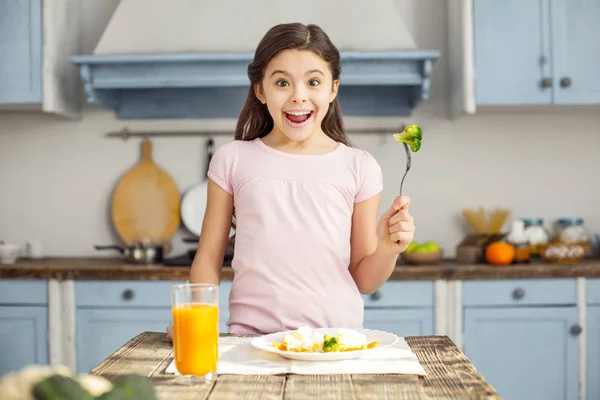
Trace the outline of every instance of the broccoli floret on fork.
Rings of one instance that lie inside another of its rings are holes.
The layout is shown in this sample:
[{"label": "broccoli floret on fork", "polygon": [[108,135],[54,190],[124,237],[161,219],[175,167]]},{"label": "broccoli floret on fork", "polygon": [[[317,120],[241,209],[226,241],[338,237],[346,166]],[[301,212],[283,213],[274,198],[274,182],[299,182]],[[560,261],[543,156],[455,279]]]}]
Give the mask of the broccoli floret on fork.
[{"label": "broccoli floret on fork", "polygon": [[396,142],[400,142],[405,143],[410,146],[412,152],[418,152],[421,146],[422,136],[422,132],[420,127],[416,125],[409,125],[400,133],[393,134],[393,137]]}]

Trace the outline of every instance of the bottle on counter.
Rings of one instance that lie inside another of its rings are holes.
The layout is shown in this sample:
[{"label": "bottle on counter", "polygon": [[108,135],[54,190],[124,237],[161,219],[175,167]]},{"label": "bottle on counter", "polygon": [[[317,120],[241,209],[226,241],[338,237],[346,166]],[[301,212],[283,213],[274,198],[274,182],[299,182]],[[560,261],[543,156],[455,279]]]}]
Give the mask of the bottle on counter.
[{"label": "bottle on counter", "polygon": [[507,236],[507,241],[512,245],[515,250],[515,255],[512,263],[519,264],[529,263],[531,254],[530,250],[530,246],[527,240],[524,221],[517,219],[512,222],[511,228]]},{"label": "bottle on counter", "polygon": [[550,232],[544,227],[544,220],[541,218],[522,218],[524,225],[524,232],[526,240],[529,245],[531,255],[535,256],[539,255],[540,247],[550,242],[551,236]]},{"label": "bottle on counter", "polygon": [[558,242],[566,244],[589,244],[590,238],[588,231],[585,227],[583,218],[575,217],[571,218],[561,218],[557,220],[557,229],[556,238]]},{"label": "bottle on counter", "polygon": [[588,253],[590,249],[590,236],[584,225],[583,218],[575,217],[569,218],[561,218],[556,221],[556,230],[553,242],[544,252],[543,257],[552,262],[558,262],[566,264],[578,264]]}]

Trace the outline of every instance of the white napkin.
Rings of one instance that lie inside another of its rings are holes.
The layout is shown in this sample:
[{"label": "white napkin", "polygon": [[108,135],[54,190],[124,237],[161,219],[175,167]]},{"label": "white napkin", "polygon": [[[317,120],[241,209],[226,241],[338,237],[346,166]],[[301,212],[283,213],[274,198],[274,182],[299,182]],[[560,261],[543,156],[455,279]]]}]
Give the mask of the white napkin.
[{"label": "white napkin", "polygon": [[[253,348],[250,343],[253,338],[233,337],[220,337],[219,342],[219,359],[217,365],[217,374],[259,375],[296,374],[380,374],[386,373],[426,375],[425,371],[403,337],[394,345],[384,348],[375,348],[366,355],[356,359],[350,360],[313,362],[307,361],[290,360],[276,354],[266,352]],[[179,375],[173,360],[164,372]]]}]

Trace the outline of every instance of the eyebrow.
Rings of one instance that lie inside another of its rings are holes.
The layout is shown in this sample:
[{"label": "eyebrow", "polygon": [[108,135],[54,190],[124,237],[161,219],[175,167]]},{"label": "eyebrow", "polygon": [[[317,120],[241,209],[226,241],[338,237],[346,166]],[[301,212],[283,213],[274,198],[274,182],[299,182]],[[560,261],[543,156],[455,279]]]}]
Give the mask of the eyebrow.
[{"label": "eyebrow", "polygon": [[[309,75],[315,73],[319,73],[324,76],[325,75],[321,70],[317,69],[314,69],[307,71],[305,75]],[[283,70],[274,70],[271,75],[272,76],[278,73],[288,76],[290,75],[289,73]]]}]

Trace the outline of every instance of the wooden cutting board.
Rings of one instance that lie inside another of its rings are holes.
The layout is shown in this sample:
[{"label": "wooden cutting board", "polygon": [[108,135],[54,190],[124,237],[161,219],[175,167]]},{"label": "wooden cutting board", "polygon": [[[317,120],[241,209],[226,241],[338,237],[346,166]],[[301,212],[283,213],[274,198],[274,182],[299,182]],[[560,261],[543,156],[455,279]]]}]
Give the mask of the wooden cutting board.
[{"label": "wooden cutting board", "polygon": [[177,230],[180,224],[180,193],[175,183],[168,174],[152,160],[152,142],[146,138],[141,145],[142,153],[140,161],[122,176],[115,189],[112,198],[112,219],[115,229],[124,243],[129,244],[136,242],[148,242],[156,244],[167,243]]}]

